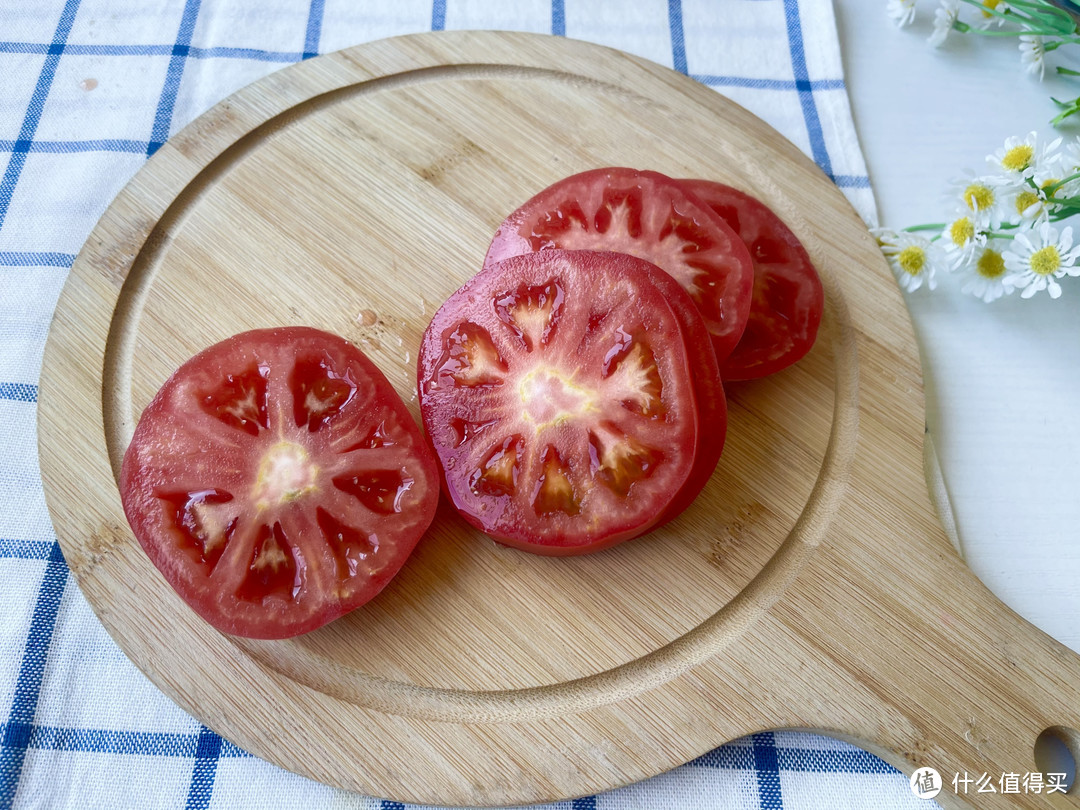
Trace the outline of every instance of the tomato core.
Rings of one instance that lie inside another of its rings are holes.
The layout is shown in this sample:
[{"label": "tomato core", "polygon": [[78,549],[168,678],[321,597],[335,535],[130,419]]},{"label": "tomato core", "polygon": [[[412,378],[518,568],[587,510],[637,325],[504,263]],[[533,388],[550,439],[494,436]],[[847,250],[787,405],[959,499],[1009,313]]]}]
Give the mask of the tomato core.
[{"label": "tomato core", "polygon": [[545,366],[539,366],[523,376],[519,386],[519,393],[524,406],[524,416],[535,424],[537,432],[546,427],[563,424],[575,417],[595,411],[595,393],[574,383],[557,369]]},{"label": "tomato core", "polygon": [[252,496],[257,508],[261,509],[297,500],[305,494],[317,490],[316,481],[319,469],[311,460],[307,451],[299,445],[289,441],[280,441],[268,450],[260,463]]}]

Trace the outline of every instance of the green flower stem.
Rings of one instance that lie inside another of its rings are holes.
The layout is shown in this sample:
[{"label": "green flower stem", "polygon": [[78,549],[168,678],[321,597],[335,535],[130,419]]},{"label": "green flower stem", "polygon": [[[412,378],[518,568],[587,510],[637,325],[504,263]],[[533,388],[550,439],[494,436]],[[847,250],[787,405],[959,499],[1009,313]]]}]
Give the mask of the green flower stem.
[{"label": "green flower stem", "polygon": [[947,223],[928,223],[926,224],[922,224],[905,227],[903,230],[906,232],[913,232],[931,230],[936,230],[940,231],[944,229]]},{"label": "green flower stem", "polygon": [[[1045,3],[1016,1],[1009,3],[1008,11],[985,7],[980,0],[964,0],[964,2],[979,9],[980,13],[1030,27],[1033,33],[1060,34],[1074,33],[1077,29],[1076,23],[1067,11]],[[1020,8],[1028,13],[1020,13]]]},{"label": "green flower stem", "polygon": [[1056,202],[1062,202],[1057,199],[1053,195],[1066,184],[1080,177],[1080,172],[1076,172],[1045,187],[1043,190],[1047,195],[1049,201]]},{"label": "green flower stem", "polygon": [[1056,31],[1040,30],[1034,27],[1019,30],[985,29],[973,28],[964,22],[953,27],[964,33],[986,37],[1009,38],[1007,37],[1017,38],[1023,35],[1033,35],[1043,37],[1059,37],[1061,38],[1043,42],[1044,50],[1049,51],[1054,50],[1064,44],[1070,44],[1080,42],[1080,37],[1074,36],[1065,36]]},{"label": "green flower stem", "polygon": [[1046,2],[1028,2],[1024,0],[1012,0],[1008,6],[1013,9],[1025,9],[1033,16],[1041,19],[1054,30],[1064,33],[1071,33],[1076,31],[1076,23],[1069,12],[1064,9]]}]

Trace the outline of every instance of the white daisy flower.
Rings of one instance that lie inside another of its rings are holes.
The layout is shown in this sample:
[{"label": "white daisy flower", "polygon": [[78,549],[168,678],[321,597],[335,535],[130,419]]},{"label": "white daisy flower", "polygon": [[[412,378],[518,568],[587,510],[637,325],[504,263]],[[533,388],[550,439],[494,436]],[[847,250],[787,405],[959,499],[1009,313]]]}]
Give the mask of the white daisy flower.
[{"label": "white daisy flower", "polygon": [[1056,173],[1060,157],[1057,150],[1061,143],[1061,137],[1040,145],[1038,134],[1033,131],[1023,138],[1012,136],[1006,139],[1003,146],[987,157],[988,162],[1003,175],[1005,181],[1021,178],[1033,178],[1038,182]]},{"label": "white daisy flower", "polygon": [[942,233],[944,248],[945,259],[950,268],[954,270],[969,263],[978,249],[986,242],[986,235],[978,230],[972,218],[966,215],[962,215],[947,225]]},{"label": "white daisy flower", "polygon": [[1040,80],[1044,79],[1045,69],[1045,49],[1042,38],[1036,35],[1019,35],[1019,47],[1021,58],[1021,65],[1026,72],[1033,75],[1037,75]]},{"label": "white daisy flower", "polygon": [[970,216],[979,230],[996,229],[1001,225],[1004,210],[1001,204],[1004,198],[1000,191],[1000,179],[993,177],[979,177],[972,170],[968,169],[952,180],[946,193],[946,202],[956,207],[958,213]]},{"label": "white daisy flower", "polygon": [[1054,192],[1054,197],[1063,199],[1080,197],[1080,177],[1071,176],[1080,174],[1080,140],[1072,140],[1058,156],[1057,169],[1059,176],[1048,180],[1043,180],[1043,186],[1053,183],[1062,183]]},{"label": "white daisy flower", "polygon": [[1009,4],[1003,0],[982,0],[982,5],[984,8],[980,15],[980,19],[976,25],[984,30],[993,26],[1000,27],[1004,25],[1006,18],[1000,14],[1010,13]]},{"label": "white daisy flower", "polygon": [[959,268],[961,276],[961,293],[973,295],[988,303],[1012,292],[1016,289],[1011,283],[1005,283],[1008,273],[1002,253],[1002,246],[1009,243],[999,240],[990,240],[981,246],[972,254],[971,261]]},{"label": "white daisy flower", "polygon": [[914,20],[916,11],[915,0],[888,0],[886,7],[886,11],[891,20],[899,27],[903,27],[908,25]]},{"label": "white daisy flower", "polygon": [[900,286],[908,292],[913,292],[924,284],[932,291],[936,286],[935,274],[941,261],[941,250],[930,240],[915,233],[882,229],[877,229],[875,233],[882,251],[887,258]]},{"label": "white daisy flower", "polygon": [[1080,170],[1080,136],[1067,142],[1061,152],[1060,162],[1063,173],[1067,175],[1075,173]]},{"label": "white daisy flower", "polygon": [[1080,137],[1069,141],[1060,154],[1059,167],[1061,178],[1067,180],[1057,192],[1058,196],[1069,197],[1080,196],[1080,181],[1076,178],[1067,181],[1072,175],[1080,173]]},{"label": "white daisy flower", "polygon": [[999,193],[1005,213],[1004,219],[1015,226],[1025,222],[1035,224],[1046,221],[1050,212],[1050,208],[1045,191],[1041,188],[1036,188],[1026,182],[1022,182],[1000,187]]},{"label": "white daisy flower", "polygon": [[929,44],[936,48],[941,46],[948,36],[958,18],[960,0],[941,0],[940,6],[936,9],[933,27],[933,31],[928,39]]},{"label": "white daisy flower", "polygon": [[1007,274],[1003,282],[1022,289],[1021,298],[1029,298],[1044,288],[1054,300],[1061,295],[1061,289],[1056,280],[1067,275],[1080,275],[1080,269],[1074,265],[1080,253],[1080,246],[1073,247],[1072,227],[1065,227],[1060,233],[1048,223],[1043,223],[1037,228],[1019,232],[1014,236],[1012,249],[1003,252]]}]

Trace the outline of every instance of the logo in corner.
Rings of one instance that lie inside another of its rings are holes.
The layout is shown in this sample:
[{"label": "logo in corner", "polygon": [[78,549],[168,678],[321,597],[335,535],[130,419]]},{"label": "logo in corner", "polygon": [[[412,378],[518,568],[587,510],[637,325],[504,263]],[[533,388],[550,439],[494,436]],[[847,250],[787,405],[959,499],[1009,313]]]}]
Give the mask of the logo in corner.
[{"label": "logo in corner", "polygon": [[921,799],[932,799],[940,793],[943,785],[942,778],[939,772],[933,768],[924,767],[915,771],[910,778],[911,789],[915,796]]}]

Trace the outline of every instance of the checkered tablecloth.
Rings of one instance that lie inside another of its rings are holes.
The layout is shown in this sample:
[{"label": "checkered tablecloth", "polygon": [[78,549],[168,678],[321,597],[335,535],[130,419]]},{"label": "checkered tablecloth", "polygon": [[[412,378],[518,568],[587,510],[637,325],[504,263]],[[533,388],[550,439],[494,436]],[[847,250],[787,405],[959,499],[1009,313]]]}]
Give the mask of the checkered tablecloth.
[{"label": "checkered tablecloth", "polygon": [[[114,195],[171,134],[233,91],[287,64],[373,39],[434,29],[501,28],[570,36],[620,48],[682,71],[751,109],[796,143],[836,181],[868,222],[874,219],[873,197],[852,125],[830,0],[417,0],[0,0],[0,410],[0,693],[0,808],[186,808],[393,807],[401,805],[328,788],[269,765],[218,737],[171,703],[125,658],[97,621],[66,567],[44,503],[36,450],[35,406],[42,353],[55,303],[75,255]],[[926,808],[932,804],[915,799],[904,776],[869,754],[835,740],[792,732],[764,732],[725,746],[684,767],[631,787],[558,805],[569,808]]]}]

